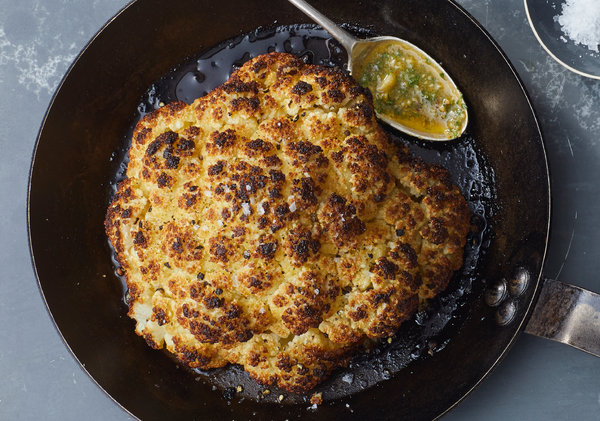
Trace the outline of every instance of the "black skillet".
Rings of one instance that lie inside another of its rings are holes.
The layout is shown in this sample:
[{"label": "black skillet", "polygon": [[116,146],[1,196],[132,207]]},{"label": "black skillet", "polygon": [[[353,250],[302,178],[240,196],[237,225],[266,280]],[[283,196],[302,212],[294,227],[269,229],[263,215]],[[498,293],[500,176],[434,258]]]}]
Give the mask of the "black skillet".
[{"label": "black skillet", "polygon": [[[439,60],[464,92],[471,113],[467,136],[451,144],[427,145],[402,137],[415,145],[412,149],[426,159],[446,162],[472,205],[483,204],[477,224],[483,232],[471,240],[484,242],[470,249],[472,267],[463,270],[431,310],[408,322],[389,347],[380,347],[322,386],[325,402],[317,410],[309,409],[304,397],[288,396],[281,403],[240,396],[208,380],[219,373],[197,374],[178,367],[166,354],[152,350],[133,333],[133,322],[126,317],[120,281],[116,278],[102,224],[111,189],[111,177],[119,170],[115,159],[126,143],[126,136],[138,115],[137,107],[148,88],[179,63],[184,63],[228,39],[266,27],[308,22],[304,16],[284,0],[266,3],[255,0],[217,2],[192,0],[139,0],[129,5],[92,40],[74,64],[55,95],[42,126],[32,164],[28,208],[30,244],[39,283],[49,309],[64,340],[92,378],[119,404],[138,418],[149,419],[432,419],[446,412],[474,388],[498,362],[524,328],[536,301],[566,297],[557,308],[564,309],[581,297],[598,310],[597,296],[553,282],[545,282],[542,297],[538,299],[549,228],[549,178],[543,142],[531,105],[511,65],[482,28],[456,4],[444,0],[426,1],[417,0],[366,2],[338,0],[319,3],[319,8],[338,22],[345,22],[378,34],[399,36],[417,44]],[[556,308],[538,305],[528,330],[563,341],[560,318],[554,317]],[[366,385],[347,389],[336,387],[346,374],[382,369],[381,361],[397,353],[399,364]],[[485,183],[469,183],[464,177],[476,161]],[[584,342],[598,332],[588,326],[576,345],[598,353]],[[242,383],[244,376],[234,369],[228,372]],[[487,187],[487,200],[481,200],[483,187]],[[578,312],[564,312],[567,318]]]}]

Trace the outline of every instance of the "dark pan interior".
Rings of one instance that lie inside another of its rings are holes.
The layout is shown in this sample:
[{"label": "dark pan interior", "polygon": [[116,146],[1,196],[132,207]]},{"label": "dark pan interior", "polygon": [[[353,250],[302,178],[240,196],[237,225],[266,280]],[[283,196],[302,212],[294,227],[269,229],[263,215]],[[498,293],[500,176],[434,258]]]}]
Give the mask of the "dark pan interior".
[{"label": "dark pan interior", "polygon": [[[456,279],[448,295],[462,291],[459,306],[435,336],[432,354],[402,346],[402,330],[393,344],[398,353],[408,352],[399,365],[372,387],[330,394],[338,399],[329,399],[324,388],[325,403],[315,411],[300,399],[286,398],[281,404],[246,398],[225,399],[204,376],[178,367],[166,354],[151,349],[133,333],[133,322],[128,319],[121,297],[123,292],[112,265],[102,223],[111,188],[111,177],[117,170],[127,134],[138,115],[136,109],[147,88],[180,63],[184,63],[228,39],[266,27],[308,22],[306,18],[282,0],[265,9],[263,1],[217,2],[182,0],[166,3],[156,0],[139,0],[128,7],[93,40],[69,72],[54,99],[41,131],[31,173],[29,207],[30,242],[39,281],[49,308],[65,341],[98,384],[131,413],[145,420],[162,417],[198,419],[399,419],[430,419],[444,412],[462,397],[491,369],[515,337],[534,296],[545,252],[549,215],[549,187],[542,139],[530,104],[513,70],[482,30],[453,3],[443,1],[319,2],[319,8],[334,19],[381,34],[395,35],[411,40],[442,62],[464,93],[471,112],[468,134],[458,142],[432,145],[414,141],[412,149],[426,159],[447,164],[458,183],[490,225],[484,239],[490,242],[483,253],[478,253],[472,280]],[[517,266],[529,270],[533,279],[524,295],[515,301],[518,313],[510,325],[499,328],[495,321],[495,309],[486,306],[481,298],[486,285],[512,274]],[[464,178],[475,161],[485,182],[470,184]],[[358,361],[352,371],[372,367],[375,357],[367,363]]]}]

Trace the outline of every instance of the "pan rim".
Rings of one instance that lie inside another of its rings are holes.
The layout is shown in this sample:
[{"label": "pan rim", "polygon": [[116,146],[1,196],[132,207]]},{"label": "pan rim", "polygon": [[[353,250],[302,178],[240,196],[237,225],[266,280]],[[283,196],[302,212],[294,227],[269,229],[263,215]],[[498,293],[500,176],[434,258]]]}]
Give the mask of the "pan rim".
[{"label": "pan rim", "polygon": [[78,357],[69,344],[55,319],[44,292],[38,272],[33,245],[31,227],[31,189],[34,169],[41,138],[50,112],[65,82],[81,58],[98,37],[108,28],[110,24],[120,17],[125,11],[139,1],[137,0],[129,0],[129,2],[122,7],[102,25],[100,29],[89,39],[73,61],[69,66],[55,90],[50,100],[39,128],[33,150],[28,174],[26,208],[27,234],[27,239],[30,258],[37,284],[39,292],[44,303],[45,309],[51,320],[54,327],[69,353],[79,366],[99,389],[131,417],[139,420],[139,418],[126,408],[109,393],[92,375]]},{"label": "pan rim", "polygon": [[435,418],[437,420],[441,418],[453,409],[459,404],[485,380],[504,358],[514,345],[517,339],[523,331],[532,313],[539,296],[543,270],[547,254],[552,215],[551,196],[551,186],[550,171],[544,138],[537,115],[523,82],[505,53],[485,28],[467,11],[453,0],[447,0],[453,6],[475,25],[485,36],[500,55],[514,76],[526,100],[533,117],[539,135],[545,170],[548,202],[547,204],[547,220],[544,245],[540,263],[540,268],[536,278],[531,300],[530,299],[523,317],[522,317],[514,334],[510,339],[498,357],[477,382],[472,385],[458,400]]},{"label": "pan rim", "polygon": [[[503,345],[504,349],[497,358],[478,379],[458,399],[434,419],[439,419],[453,409],[467,397],[498,365],[512,347],[521,333],[533,310],[538,299],[543,269],[546,260],[551,222],[551,193],[550,172],[544,139],[537,115],[522,81],[516,70],[502,49],[483,26],[467,11],[453,0],[446,1],[467,18],[486,38],[500,55],[510,70],[526,100],[535,122],[536,131],[539,135],[541,151],[543,156],[546,176],[547,196],[547,219],[544,245],[537,279],[532,284],[532,296],[522,317],[509,341]],[[36,137],[28,177],[26,211],[28,245],[33,269],[42,299],[55,328],[69,352],[83,370],[97,386],[101,390],[124,411],[135,419],[140,419],[117,400],[100,384],[79,359],[67,341],[56,321],[45,296],[38,271],[33,246],[31,224],[31,192],[33,174],[41,138],[51,110],[66,81],[79,61],[89,48],[108,28],[113,22],[123,15],[125,11],[136,4],[140,3],[140,0],[131,0],[107,20],[104,24],[88,41],[70,65],[54,92],[46,110]]]}]

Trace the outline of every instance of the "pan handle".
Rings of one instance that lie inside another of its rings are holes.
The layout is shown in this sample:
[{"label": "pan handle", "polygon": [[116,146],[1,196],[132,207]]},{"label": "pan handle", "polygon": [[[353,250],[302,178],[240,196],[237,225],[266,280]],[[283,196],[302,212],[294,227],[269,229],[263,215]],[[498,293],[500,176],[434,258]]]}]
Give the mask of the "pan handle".
[{"label": "pan handle", "polygon": [[544,284],[538,300],[531,317],[525,329],[526,333],[564,343],[594,355],[600,357],[600,295],[584,289],[555,280],[546,280]]}]

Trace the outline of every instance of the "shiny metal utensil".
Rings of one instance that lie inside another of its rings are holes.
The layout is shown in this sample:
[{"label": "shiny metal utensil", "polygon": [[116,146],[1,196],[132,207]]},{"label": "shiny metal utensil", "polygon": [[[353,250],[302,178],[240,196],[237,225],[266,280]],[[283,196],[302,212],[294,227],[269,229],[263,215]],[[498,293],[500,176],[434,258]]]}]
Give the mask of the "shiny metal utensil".
[{"label": "shiny metal utensil", "polygon": [[[387,36],[359,39],[344,30],[303,0],[288,0],[295,6],[328,31],[348,52],[348,69],[361,85],[369,88],[373,94],[377,116],[381,120],[400,131],[422,139],[438,141],[455,139],[463,133],[468,123],[468,113],[461,93],[447,73],[435,60],[418,47],[407,41],[395,37]],[[391,53],[392,57],[384,64],[387,70],[391,62],[399,65],[398,72],[383,71],[381,58]],[[415,77],[414,68],[421,70]],[[396,96],[391,96],[390,91]]]}]

